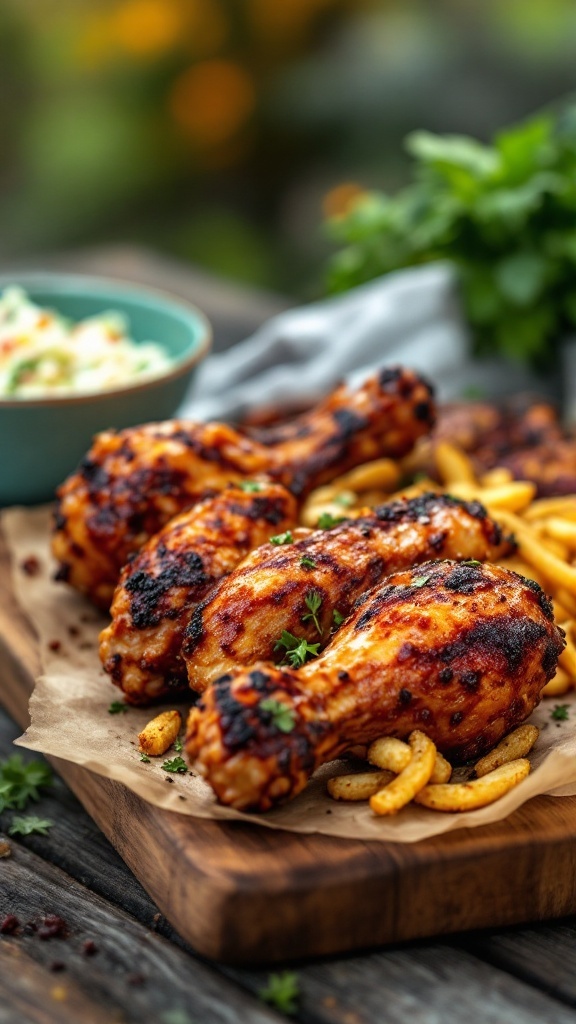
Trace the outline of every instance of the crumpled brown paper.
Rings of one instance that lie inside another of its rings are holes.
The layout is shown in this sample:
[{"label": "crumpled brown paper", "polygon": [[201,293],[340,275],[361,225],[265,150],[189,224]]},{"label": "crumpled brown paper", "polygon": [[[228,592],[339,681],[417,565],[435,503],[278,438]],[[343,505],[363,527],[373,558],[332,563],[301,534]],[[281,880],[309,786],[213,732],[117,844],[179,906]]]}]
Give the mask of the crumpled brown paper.
[{"label": "crumpled brown paper", "polygon": [[[174,703],[148,709],[129,708],[125,713],[108,714],[110,703],[123,697],[102,671],[98,657],[98,633],[107,620],[74,591],[51,580],[53,570],[48,541],[48,509],[12,510],[4,511],[1,521],[12,555],[15,594],[38,633],[43,671],[30,702],[32,724],[18,744],[81,765],[98,774],[121,782],[149,802],[182,814],[206,818],[251,821],[265,827],[359,839],[412,842],[458,828],[478,826],[503,819],[531,797],[540,794],[567,795],[576,794],[576,697],[569,695],[560,699],[570,709],[567,721],[555,722],[550,715],[556,701],[545,700],[531,719],[542,731],[530,758],[534,769],[528,778],[499,801],[483,809],[461,814],[445,814],[410,805],[393,818],[376,818],[365,803],[334,802],[326,795],[325,782],[332,775],[350,771],[350,765],[339,761],[321,768],[305,791],[291,803],[265,815],[244,814],[218,805],[208,785],[194,773],[169,775],[160,767],[164,759],[176,756],[173,750],[149,763],[141,763],[136,736],[150,718]],[[22,562],[32,556],[39,560],[40,572],[31,576],[21,571]],[[190,699],[180,706],[185,718]]]}]

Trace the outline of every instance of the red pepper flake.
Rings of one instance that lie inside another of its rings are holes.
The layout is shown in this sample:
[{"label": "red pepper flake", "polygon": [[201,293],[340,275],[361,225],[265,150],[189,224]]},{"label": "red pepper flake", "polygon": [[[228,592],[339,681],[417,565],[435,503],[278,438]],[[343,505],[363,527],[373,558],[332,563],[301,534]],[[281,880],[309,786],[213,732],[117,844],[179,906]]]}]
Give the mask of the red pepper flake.
[{"label": "red pepper flake", "polygon": [[98,953],[98,949],[93,940],[86,940],[82,946],[82,955],[89,957],[96,955]]},{"label": "red pepper flake", "polygon": [[54,938],[66,939],[68,936],[68,927],[65,921],[57,915],[47,915],[43,920],[37,932],[39,938],[43,940],[48,940]]},{"label": "red pepper flake", "polygon": [[0,923],[0,934],[15,934],[20,924],[18,918],[12,914],[8,914]]},{"label": "red pepper flake", "polygon": [[28,556],[21,564],[21,570],[27,575],[31,577],[37,576],[39,574],[41,567],[40,561],[34,556]]},{"label": "red pepper flake", "polygon": [[78,637],[80,634],[80,630],[77,626],[73,625],[69,625],[68,628],[68,632],[71,637]]},{"label": "red pepper flake", "polygon": [[55,972],[60,972],[65,970],[66,966],[64,962],[60,961],[55,961],[49,966],[50,971]]},{"label": "red pepper flake", "polygon": [[51,651],[56,652],[60,651],[62,646],[61,641],[57,639],[55,639],[48,642],[48,647]]}]

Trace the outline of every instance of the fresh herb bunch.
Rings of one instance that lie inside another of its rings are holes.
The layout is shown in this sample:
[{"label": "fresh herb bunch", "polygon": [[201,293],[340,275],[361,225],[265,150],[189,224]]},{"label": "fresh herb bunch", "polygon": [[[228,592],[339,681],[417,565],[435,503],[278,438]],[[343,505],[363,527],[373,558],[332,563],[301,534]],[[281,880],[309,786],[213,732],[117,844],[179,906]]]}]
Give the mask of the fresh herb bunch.
[{"label": "fresh herb bunch", "polygon": [[576,102],[555,113],[544,113],[496,135],[489,146],[465,136],[439,136],[423,131],[407,136],[407,149],[415,160],[414,182],[393,196],[373,191],[357,197],[344,215],[330,220],[329,230],[341,249],[333,258],[328,272],[331,291],[344,291],[392,270],[448,258],[457,266],[465,310],[474,332],[477,354],[495,353],[540,367],[551,364],[557,342],[576,328]]},{"label": "fresh herb bunch", "polygon": [[20,755],[16,754],[0,763],[0,812],[12,809],[23,810],[31,800],[36,801],[40,799],[40,790],[51,785],[53,777],[50,766],[43,762],[36,760],[24,762]]}]

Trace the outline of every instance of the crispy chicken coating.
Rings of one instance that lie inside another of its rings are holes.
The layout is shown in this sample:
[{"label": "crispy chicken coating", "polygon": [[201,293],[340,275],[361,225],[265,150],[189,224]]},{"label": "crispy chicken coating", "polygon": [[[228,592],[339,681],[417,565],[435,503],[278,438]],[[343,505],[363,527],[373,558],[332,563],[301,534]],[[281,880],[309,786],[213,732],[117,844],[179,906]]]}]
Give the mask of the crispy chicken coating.
[{"label": "crispy chicken coating", "polygon": [[144,704],[177,690],[188,689],[185,665],[180,653],[184,630],[194,609],[222,576],[229,573],[249,551],[268,540],[271,535],[288,530],[296,522],[297,506],[294,497],[280,484],[262,483],[258,492],[247,492],[233,485],[176,517],[162,530],[151,538],[122,572],[111,606],[112,622],[100,635],[100,656],[104,667],[132,704]]},{"label": "crispy chicken coating", "polygon": [[[276,547],[268,544],[256,550],[229,576],[220,583],[196,610],[188,626],[183,649],[191,688],[202,692],[211,681],[237,665],[248,665],[259,659],[280,660],[285,652],[275,648],[284,631],[322,647],[329,641],[331,630],[348,615],[359,597],[390,573],[435,558],[495,560],[513,551],[515,546],[478,502],[464,502],[446,495],[427,494],[414,499],[391,502],[327,530],[317,530],[293,544]],[[310,605],[319,605],[314,617],[310,614]]]},{"label": "crispy chicken coating", "polygon": [[432,562],[392,576],[368,593],[320,657],[297,670],[262,662],[227,673],[211,685],[189,715],[185,749],[222,803],[244,810],[264,811],[299,794],[315,769],[358,744],[367,744],[383,734],[404,738],[415,728],[422,729],[453,762],[479,757],[528,716],[539,701],[543,687],[553,675],[564,644],[563,633],[554,623],[552,605],[538,585],[496,565]]},{"label": "crispy chicken coating", "polygon": [[399,457],[409,451],[419,437],[430,429],[435,418],[431,387],[415,373],[401,369],[385,369],[354,390],[344,386],[299,418],[289,437],[283,440],[271,435],[256,441],[223,424],[174,421],[100,434],[74,474],[59,488],[54,520],[53,552],[60,565],[56,576],[89,596],[99,607],[108,608],[121,569],[131,555],[174,516],[230,483],[255,477],[272,479],[287,486],[296,497],[303,498],[311,489],[362,462],[381,456]]}]

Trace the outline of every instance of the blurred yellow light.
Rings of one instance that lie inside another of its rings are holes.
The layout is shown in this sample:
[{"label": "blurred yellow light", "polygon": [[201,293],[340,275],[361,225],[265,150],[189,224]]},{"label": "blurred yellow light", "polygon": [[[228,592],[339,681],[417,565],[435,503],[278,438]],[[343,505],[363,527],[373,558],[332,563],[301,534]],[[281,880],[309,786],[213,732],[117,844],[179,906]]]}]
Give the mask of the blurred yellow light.
[{"label": "blurred yellow light", "polygon": [[230,138],[243,126],[253,112],[255,104],[255,88],[251,77],[243,67],[229,60],[216,59],[202,62],[185,70],[174,83],[169,99],[170,110],[177,123],[199,145],[216,145]]},{"label": "blurred yellow light", "polygon": [[183,12],[179,4],[168,0],[126,0],[114,13],[110,22],[115,43],[125,50],[136,55],[145,56],[154,56],[170,48],[179,39],[183,26]]},{"label": "blurred yellow light", "polygon": [[346,215],[358,199],[365,194],[365,190],[358,183],[352,182],[344,182],[329,190],[324,197],[322,203],[322,208],[324,216],[328,219],[342,217]]}]

